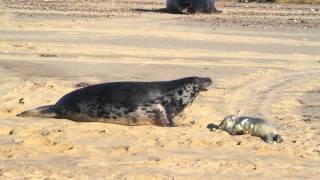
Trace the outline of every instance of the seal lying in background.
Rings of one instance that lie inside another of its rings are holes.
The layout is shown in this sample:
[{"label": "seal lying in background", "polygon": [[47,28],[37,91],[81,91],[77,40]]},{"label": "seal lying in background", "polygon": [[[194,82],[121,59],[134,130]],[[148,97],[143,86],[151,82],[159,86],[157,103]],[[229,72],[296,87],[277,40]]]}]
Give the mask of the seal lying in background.
[{"label": "seal lying in background", "polygon": [[175,13],[182,13],[193,14],[198,12],[203,13],[219,13],[223,12],[221,10],[217,10],[215,6],[215,0],[167,0],[166,4],[166,8],[168,12]]},{"label": "seal lying in background", "polygon": [[62,97],[55,105],[43,106],[33,110],[25,111],[16,116],[29,117],[58,118],[64,118],[79,122],[101,122],[128,125],[142,125],[149,124],[163,126],[176,126],[173,121],[174,117],[183,111],[187,105],[190,105],[199,94],[200,91],[205,91],[212,83],[211,78],[193,77],[188,77],[171,81],[147,82],[118,82],[98,84],[85,87],[74,91]]},{"label": "seal lying in background", "polygon": [[231,134],[232,135],[240,135],[248,133],[254,136],[257,136],[261,138],[266,142],[269,143],[273,143],[273,141],[275,141],[280,144],[283,140],[281,136],[277,134],[277,131],[275,127],[274,127],[264,119],[250,117],[229,115],[225,117],[218,127],[219,129],[224,130]]}]

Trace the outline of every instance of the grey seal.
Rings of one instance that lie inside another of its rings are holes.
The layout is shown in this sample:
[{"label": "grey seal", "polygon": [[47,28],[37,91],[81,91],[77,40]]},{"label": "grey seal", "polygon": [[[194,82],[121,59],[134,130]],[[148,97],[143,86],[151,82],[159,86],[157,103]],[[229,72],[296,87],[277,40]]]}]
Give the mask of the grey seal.
[{"label": "grey seal", "polygon": [[53,105],[44,106],[17,114],[17,116],[28,117],[59,118],[68,119],[79,122],[100,122],[127,125],[146,125],[171,126],[177,126],[174,122],[174,118],[181,113],[189,105],[194,101],[201,91],[206,91],[208,87],[212,84],[212,80],[207,77],[188,77],[170,81],[138,82],[115,82],[92,85],[73,91],[65,95]]},{"label": "grey seal", "polygon": [[268,143],[273,143],[275,140],[277,143],[281,143],[283,141],[282,137],[278,134],[277,130],[272,124],[265,120],[260,118],[250,117],[246,116],[242,116],[228,115],[223,120],[218,127],[219,129],[227,131],[229,134],[234,135],[240,135],[249,133],[250,134],[254,136],[257,136],[264,140],[264,141]]},{"label": "grey seal", "polygon": [[168,12],[175,13],[182,13],[193,14],[198,12],[203,13],[221,13],[222,11],[217,9],[215,6],[215,0],[167,0],[166,3],[166,8]]}]

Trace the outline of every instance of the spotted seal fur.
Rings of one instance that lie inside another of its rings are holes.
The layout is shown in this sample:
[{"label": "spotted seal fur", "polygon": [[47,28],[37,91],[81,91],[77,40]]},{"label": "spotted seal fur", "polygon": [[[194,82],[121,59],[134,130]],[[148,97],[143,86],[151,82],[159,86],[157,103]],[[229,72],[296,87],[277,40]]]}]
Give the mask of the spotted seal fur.
[{"label": "spotted seal fur", "polygon": [[212,83],[211,78],[199,77],[187,77],[185,78],[169,81],[145,82],[115,82],[92,85],[76,90],[65,95],[54,105],[44,106],[17,114],[17,116],[28,117],[59,118],[68,119],[79,122],[101,122],[128,125],[143,125],[147,124],[163,126],[175,126],[174,117],[181,113],[187,106],[191,104],[198,95],[200,91],[205,91]]},{"label": "spotted seal fur", "polygon": [[245,116],[240,116],[230,115],[225,117],[218,127],[219,129],[227,131],[229,134],[234,135],[240,135],[249,133],[250,134],[254,136],[257,136],[261,138],[266,142],[268,143],[272,143],[275,141],[280,144],[283,140],[281,136],[277,133],[277,129],[271,124],[265,120],[264,119]]},{"label": "spotted seal fur", "polygon": [[215,6],[215,0],[167,0],[166,4],[166,8],[168,12],[175,13],[180,13],[193,14],[198,12],[203,13],[221,13],[222,11],[217,9]]}]

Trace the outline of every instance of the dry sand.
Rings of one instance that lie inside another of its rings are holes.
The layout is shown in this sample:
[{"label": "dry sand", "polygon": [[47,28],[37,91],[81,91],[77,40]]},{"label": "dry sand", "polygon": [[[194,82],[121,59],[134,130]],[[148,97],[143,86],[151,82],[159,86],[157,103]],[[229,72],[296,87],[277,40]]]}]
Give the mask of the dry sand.
[{"label": "dry sand", "polygon": [[[227,4],[222,15],[174,15],[161,12],[164,2],[159,0],[113,1],[92,0],[84,1],[17,0],[13,1],[5,0],[1,4],[0,16],[0,179],[159,179],[317,179],[320,175],[320,55],[319,6],[309,6],[266,4]],[[16,113],[43,105],[52,104],[64,94],[76,88],[76,84],[81,82],[92,83],[130,80],[137,81],[168,80],[190,75],[209,76],[215,80],[215,86],[200,96],[186,111],[184,126],[169,128],[146,126],[132,127],[99,123],[79,123],[62,119],[20,118],[15,116]],[[257,116],[266,118],[274,123],[284,138],[284,143],[268,145],[258,138],[249,135],[232,136],[220,131],[210,131],[205,127],[210,123],[218,123],[226,114],[239,113],[243,115]]]}]

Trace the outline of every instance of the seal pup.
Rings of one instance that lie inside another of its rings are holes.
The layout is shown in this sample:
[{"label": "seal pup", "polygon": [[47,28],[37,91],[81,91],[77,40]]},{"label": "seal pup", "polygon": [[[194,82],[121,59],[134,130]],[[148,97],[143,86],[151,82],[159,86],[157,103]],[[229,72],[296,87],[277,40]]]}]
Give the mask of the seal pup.
[{"label": "seal pup", "polygon": [[68,119],[79,122],[100,122],[127,125],[143,125],[176,126],[173,120],[178,115],[189,105],[191,104],[201,91],[206,91],[208,87],[212,84],[212,79],[205,77],[187,77],[185,78],[169,81],[143,82],[116,82],[91,85],[71,92],[63,96],[56,104],[52,105],[44,106],[17,114],[17,116],[28,117],[57,118],[61,118]]},{"label": "seal pup", "polygon": [[250,134],[254,136],[257,136],[264,140],[265,142],[269,143],[273,143],[273,141],[275,141],[280,144],[283,140],[281,136],[277,133],[277,129],[271,124],[265,120],[264,119],[251,117],[243,116],[227,115],[223,120],[218,127],[219,129],[227,131],[229,134],[234,135],[240,135],[249,133]]},{"label": "seal pup", "polygon": [[167,11],[172,13],[176,13],[193,14],[198,12],[203,13],[221,13],[222,11],[223,10],[218,10],[215,6],[215,0],[167,0],[166,3],[166,7]]}]

